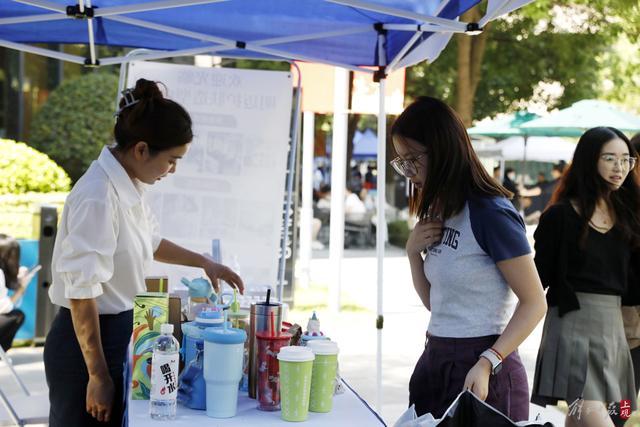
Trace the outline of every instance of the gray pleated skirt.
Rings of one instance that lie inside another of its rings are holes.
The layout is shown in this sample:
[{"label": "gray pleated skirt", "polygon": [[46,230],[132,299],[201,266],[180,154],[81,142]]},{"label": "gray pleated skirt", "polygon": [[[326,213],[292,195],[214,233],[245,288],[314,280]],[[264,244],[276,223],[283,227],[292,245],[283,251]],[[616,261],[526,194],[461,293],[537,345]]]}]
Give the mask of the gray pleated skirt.
[{"label": "gray pleated skirt", "polygon": [[558,317],[558,307],[549,307],[545,320],[543,333],[537,359],[531,402],[543,406],[556,405],[559,400],[563,400],[570,404],[580,399],[604,402],[607,406],[611,403],[630,399],[633,412],[637,409],[636,395],[634,385],[634,374],[629,347],[625,338],[621,310],[621,300],[619,296],[584,293],[577,292],[577,296],[580,304],[580,309],[567,313],[562,317]]}]

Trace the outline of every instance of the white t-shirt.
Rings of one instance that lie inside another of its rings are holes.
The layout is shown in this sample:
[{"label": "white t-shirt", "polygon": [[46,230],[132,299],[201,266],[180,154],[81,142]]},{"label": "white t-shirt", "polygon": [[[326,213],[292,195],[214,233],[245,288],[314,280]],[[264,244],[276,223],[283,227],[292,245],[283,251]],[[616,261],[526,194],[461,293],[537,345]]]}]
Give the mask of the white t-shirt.
[{"label": "white t-shirt", "polygon": [[445,221],[441,243],[429,248],[424,264],[425,275],[431,285],[430,293],[431,313],[428,330],[433,336],[461,338],[501,334],[512,316],[518,301],[497,266],[498,262],[529,254],[531,250],[527,240],[524,222],[508,199],[500,197],[470,196],[461,212]]},{"label": "white t-shirt", "polygon": [[99,314],[115,314],[132,309],[135,295],[146,290],[144,278],[162,238],[158,234],[158,224],[142,196],[144,184],[132,180],[108,148],[104,147],[98,158],[76,184],[67,198],[55,242],[52,263],[53,283],[49,291],[49,296],[54,304],[69,308],[69,299],[83,299],[96,298]]},{"label": "white t-shirt", "polygon": [[10,298],[8,294],[8,289],[6,286],[6,279],[3,271],[0,268],[0,314],[5,314],[10,312],[14,309],[14,305]]}]

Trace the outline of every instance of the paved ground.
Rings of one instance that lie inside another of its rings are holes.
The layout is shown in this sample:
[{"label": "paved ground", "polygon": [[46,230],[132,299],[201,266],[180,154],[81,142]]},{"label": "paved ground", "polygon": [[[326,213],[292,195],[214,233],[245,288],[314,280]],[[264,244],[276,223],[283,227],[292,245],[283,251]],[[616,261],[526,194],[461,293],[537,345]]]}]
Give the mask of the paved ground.
[{"label": "paved ground", "polygon": [[[391,426],[406,408],[408,397],[408,381],[415,363],[423,349],[425,328],[428,322],[428,312],[420,305],[411,283],[408,263],[402,251],[392,249],[387,252],[384,267],[384,300],[385,326],[382,335],[382,386],[380,415]],[[345,311],[332,315],[322,308],[319,312],[323,330],[339,343],[341,351],[339,359],[343,376],[362,397],[373,406],[377,406],[376,363],[377,333],[375,327],[376,287],[376,268],[375,251],[347,251],[343,260],[342,297],[346,304],[356,304],[367,309],[358,311]],[[42,348],[12,349],[9,354],[29,389],[37,393],[46,393],[42,360]],[[531,382],[541,330],[539,326],[519,349]],[[329,261],[326,251],[315,252],[311,267],[311,282],[318,284],[328,283]],[[531,405],[531,420],[540,414],[540,419],[553,422],[557,427],[564,424],[564,417],[557,409],[550,407],[546,409]],[[19,394],[19,388],[13,383],[5,366],[0,363],[0,386],[7,395]],[[305,326],[309,311],[292,310],[291,320]],[[300,296],[306,291],[300,290]],[[323,300],[318,304],[327,304]]]}]

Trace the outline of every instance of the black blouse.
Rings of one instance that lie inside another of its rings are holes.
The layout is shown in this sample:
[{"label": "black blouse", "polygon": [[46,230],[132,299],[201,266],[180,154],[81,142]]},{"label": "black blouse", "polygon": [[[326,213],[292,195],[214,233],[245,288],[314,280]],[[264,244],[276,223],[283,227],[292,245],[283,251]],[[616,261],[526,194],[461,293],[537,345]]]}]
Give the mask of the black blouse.
[{"label": "black blouse", "polygon": [[582,230],[581,219],[569,202],[562,202],[552,206],[544,212],[534,235],[535,241],[535,261],[543,286],[548,289],[547,298],[549,306],[559,306],[559,316],[580,308],[575,292],[621,295],[625,305],[640,305],[640,281],[635,270],[640,264],[640,253],[636,252],[632,253],[628,244],[618,229],[614,228],[603,234],[589,227],[585,248],[580,248],[579,241]]}]

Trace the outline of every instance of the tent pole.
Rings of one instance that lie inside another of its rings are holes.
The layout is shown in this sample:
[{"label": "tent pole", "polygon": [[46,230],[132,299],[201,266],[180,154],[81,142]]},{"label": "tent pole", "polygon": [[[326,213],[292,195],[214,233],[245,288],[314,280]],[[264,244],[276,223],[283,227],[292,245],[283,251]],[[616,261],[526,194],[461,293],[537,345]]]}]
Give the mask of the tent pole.
[{"label": "tent pole", "polygon": [[[91,61],[90,65],[98,65],[97,62],[95,45],[93,25],[93,18],[89,18],[87,21],[88,34],[90,57],[90,61]],[[83,13],[84,7],[83,0],[79,0],[80,9]],[[87,7],[91,7],[91,0],[86,0],[87,4]]]},{"label": "tent pole", "polygon": [[[286,187],[286,200],[284,208],[283,225],[283,234],[281,243],[280,260],[278,275],[278,282],[277,297],[280,302],[283,302],[287,251],[289,240],[289,219],[292,209],[291,203],[292,203],[293,184],[295,176],[295,167],[298,138],[298,133],[299,119],[301,104],[301,73],[299,67],[293,62],[291,63],[297,69],[297,88],[296,92],[295,107],[291,131],[288,169]],[[293,287],[293,282],[288,284]],[[292,257],[292,263],[296,261]]]},{"label": "tent pole", "polygon": [[313,238],[312,234],[313,222],[313,179],[315,171],[314,166],[314,143],[315,115],[313,111],[303,111],[303,139],[302,162],[302,202],[300,224],[300,252],[299,256],[300,268],[300,284],[302,288],[308,288],[310,277],[310,263],[312,256],[312,242]]},{"label": "tent pole", "polygon": [[465,31],[467,27],[467,23],[445,18],[413,12],[401,9],[389,7],[377,4],[359,0],[324,0],[330,3],[339,4],[359,9],[382,13],[388,15],[404,18],[437,25],[444,29],[448,29]]},{"label": "tent pole", "polygon": [[349,75],[349,71],[343,68],[335,68],[334,93],[334,103],[331,150],[332,154],[331,163],[331,193],[329,258],[331,270],[329,288],[329,308],[332,313],[340,312],[341,274],[342,261],[344,250],[345,195],[346,175],[346,169],[348,121]]},{"label": "tent pole", "polygon": [[4,47],[20,51],[52,58],[82,65],[85,63],[85,58],[79,56],[73,55],[58,51],[38,47],[25,44],[8,41],[9,40],[0,39],[0,47]]},{"label": "tent pole", "polygon": [[383,393],[382,386],[382,332],[384,320],[383,313],[383,300],[385,243],[387,239],[386,208],[386,119],[385,96],[387,66],[386,49],[386,31],[381,29],[378,33],[378,57],[379,69],[376,76],[379,80],[379,105],[377,125],[378,138],[377,155],[377,177],[376,181],[377,199],[376,238],[377,268],[377,316],[376,320],[377,338],[376,365],[376,408],[378,412],[382,412]]},{"label": "tent pole", "polygon": [[379,84],[379,103],[378,124],[377,181],[377,210],[376,233],[377,271],[377,319],[376,324],[377,332],[376,375],[377,392],[376,395],[376,410],[381,413],[383,396],[382,389],[382,339],[383,317],[383,288],[384,282],[383,271],[385,251],[386,229],[385,207],[386,203],[386,190],[385,186],[386,180],[386,123],[385,100],[385,78],[381,78]]}]

